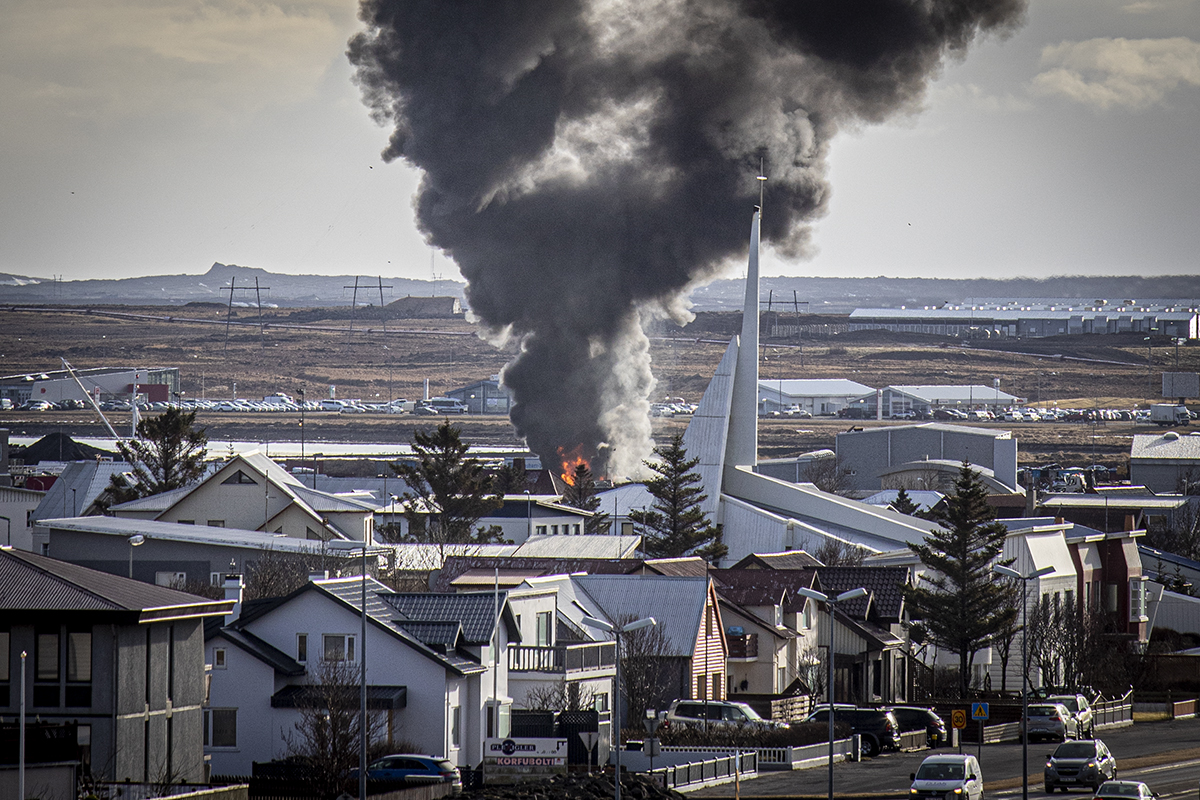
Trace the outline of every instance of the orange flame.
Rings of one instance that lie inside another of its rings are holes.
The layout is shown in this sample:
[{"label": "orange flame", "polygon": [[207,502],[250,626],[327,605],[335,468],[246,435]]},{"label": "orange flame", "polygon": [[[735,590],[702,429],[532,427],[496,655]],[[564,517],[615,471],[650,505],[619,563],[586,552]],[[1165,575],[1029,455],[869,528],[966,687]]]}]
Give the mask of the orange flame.
[{"label": "orange flame", "polygon": [[557,452],[562,459],[562,472],[559,476],[569,485],[574,486],[574,473],[577,467],[582,466],[590,468],[590,464],[582,455],[582,446],[578,445],[569,452],[565,452],[563,447],[559,447]]}]

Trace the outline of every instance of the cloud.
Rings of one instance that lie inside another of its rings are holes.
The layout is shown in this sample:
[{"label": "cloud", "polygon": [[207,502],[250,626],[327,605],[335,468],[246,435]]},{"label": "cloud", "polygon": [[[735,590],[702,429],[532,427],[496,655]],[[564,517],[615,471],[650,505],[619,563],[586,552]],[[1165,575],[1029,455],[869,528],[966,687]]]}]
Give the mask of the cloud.
[{"label": "cloud", "polygon": [[1200,86],[1200,44],[1185,37],[1160,39],[1099,38],[1081,42],[1065,42],[1044,48],[1041,59],[1042,70],[1032,81],[1032,90],[1040,95],[1065,97],[1080,103],[1104,109],[1115,107],[1143,108],[1161,102],[1166,94],[1184,85]]},{"label": "cloud", "polygon": [[41,130],[58,126],[108,128],[130,120],[185,114],[217,124],[264,107],[291,103],[310,95],[330,65],[344,58],[345,42],[355,28],[352,4],[337,0],[297,0],[288,3],[239,0],[9,0],[5,5],[5,25],[0,27],[0,82],[10,119],[31,121],[27,131],[35,134],[31,120],[40,120]]}]

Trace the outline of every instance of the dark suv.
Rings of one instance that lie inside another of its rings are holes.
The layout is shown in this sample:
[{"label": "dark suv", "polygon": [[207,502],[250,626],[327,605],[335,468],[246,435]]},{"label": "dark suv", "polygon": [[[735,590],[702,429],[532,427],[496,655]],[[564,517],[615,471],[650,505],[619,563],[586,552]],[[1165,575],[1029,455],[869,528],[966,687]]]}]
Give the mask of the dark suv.
[{"label": "dark suv", "polygon": [[[895,716],[890,711],[883,709],[855,708],[834,707],[834,723],[844,723],[850,726],[852,733],[860,735],[863,754],[868,757],[877,756],[882,749],[895,750],[900,746],[900,726]],[[813,712],[805,721],[828,723],[829,710],[825,708]]]},{"label": "dark suv", "polygon": [[948,742],[946,723],[930,708],[915,706],[894,706],[889,708],[897,720],[901,732],[926,731],[927,735],[927,744],[931,749]]}]

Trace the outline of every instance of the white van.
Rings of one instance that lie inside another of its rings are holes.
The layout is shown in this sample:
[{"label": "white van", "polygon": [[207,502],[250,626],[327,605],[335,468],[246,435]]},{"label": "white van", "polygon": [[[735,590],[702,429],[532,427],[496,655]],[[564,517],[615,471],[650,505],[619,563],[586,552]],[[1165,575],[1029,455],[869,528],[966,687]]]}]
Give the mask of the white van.
[{"label": "white van", "polygon": [[910,775],[912,782],[909,794],[910,800],[941,800],[946,797],[961,798],[965,800],[982,800],[984,789],[981,769],[975,756],[964,754],[931,755],[922,762],[917,772]]}]

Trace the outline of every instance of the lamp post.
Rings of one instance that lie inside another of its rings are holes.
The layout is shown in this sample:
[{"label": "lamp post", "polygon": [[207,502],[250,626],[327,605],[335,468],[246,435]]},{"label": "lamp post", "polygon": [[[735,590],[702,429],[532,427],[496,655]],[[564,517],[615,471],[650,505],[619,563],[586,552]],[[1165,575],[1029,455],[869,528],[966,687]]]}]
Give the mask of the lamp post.
[{"label": "lamp post", "polygon": [[301,446],[300,463],[303,467],[305,458],[305,442],[304,419],[306,402],[305,397],[305,391],[303,387],[297,390],[301,400],[300,407],[300,412],[301,416],[299,425],[300,429]]},{"label": "lamp post", "polygon": [[532,514],[531,493],[528,489],[524,491],[527,503],[527,541],[532,535]]},{"label": "lamp post", "polygon": [[589,616],[585,616],[581,619],[584,624],[612,634],[615,642],[615,668],[612,713],[616,755],[615,770],[615,787],[614,800],[621,800],[621,708],[620,695],[621,635],[658,624],[654,617],[649,617],[638,619],[619,627]]},{"label": "lamp post", "polygon": [[829,617],[827,661],[828,661],[827,698],[829,708],[828,755],[828,800],[834,800],[834,649],[834,607],[839,603],[868,595],[867,589],[861,587],[845,591],[833,598],[821,592],[803,587],[798,587],[796,592],[810,599],[827,604]]},{"label": "lamp post", "polygon": [[1022,581],[1022,648],[1023,668],[1022,721],[1025,731],[1022,735],[1022,800],[1028,800],[1028,686],[1029,656],[1027,638],[1027,590],[1029,581],[1053,573],[1056,569],[1052,566],[1047,566],[1028,574],[1023,574],[1005,565],[994,565],[993,570],[998,574]]},{"label": "lamp post", "polygon": [[131,580],[133,577],[133,558],[134,548],[143,544],[145,540],[144,534],[135,534],[128,537],[128,541],[130,545],[129,554],[129,565],[128,576]]},{"label": "lamp post", "polygon": [[361,610],[361,637],[359,651],[360,661],[360,745],[359,768],[359,800],[366,800],[367,764],[367,715],[366,648],[367,616],[366,605],[367,583],[367,549],[369,544],[365,531],[362,547]]}]

